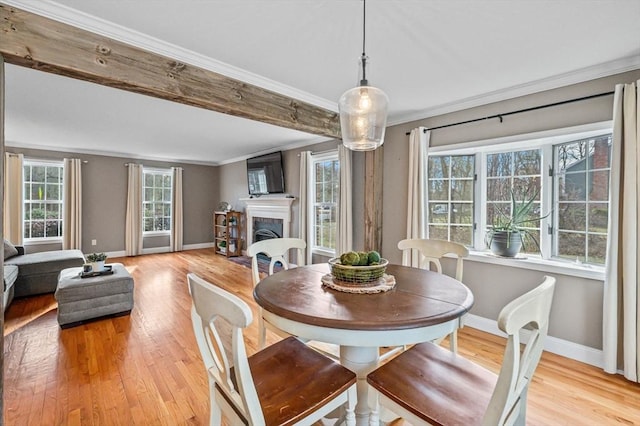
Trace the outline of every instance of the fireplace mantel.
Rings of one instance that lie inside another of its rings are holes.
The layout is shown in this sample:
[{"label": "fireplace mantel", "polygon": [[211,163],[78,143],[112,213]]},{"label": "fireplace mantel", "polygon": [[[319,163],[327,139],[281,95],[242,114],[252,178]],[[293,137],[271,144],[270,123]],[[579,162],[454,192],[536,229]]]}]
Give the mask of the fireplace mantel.
[{"label": "fireplace mantel", "polygon": [[273,219],[279,219],[283,221],[283,238],[288,238],[291,219],[291,205],[297,199],[293,197],[255,197],[253,198],[243,198],[239,200],[246,203],[246,229],[247,247],[253,243],[253,229],[254,217],[268,218]]}]

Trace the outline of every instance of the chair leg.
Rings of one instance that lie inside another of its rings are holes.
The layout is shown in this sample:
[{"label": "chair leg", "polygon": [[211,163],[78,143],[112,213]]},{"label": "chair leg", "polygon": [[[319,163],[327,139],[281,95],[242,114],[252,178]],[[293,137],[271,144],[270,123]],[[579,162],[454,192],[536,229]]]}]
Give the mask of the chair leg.
[{"label": "chair leg", "polygon": [[450,349],[452,353],[456,354],[458,353],[457,334],[458,336],[457,329],[451,333],[449,337],[450,339]]},{"label": "chair leg", "polygon": [[369,426],[378,426],[381,424],[380,419],[380,414],[379,395],[377,390],[367,384],[368,388],[368,402],[371,409],[369,420]]},{"label": "chair leg", "polygon": [[221,408],[218,404],[215,397],[216,395],[215,386],[210,382],[210,419],[209,426],[220,426],[222,423],[222,412]]},{"label": "chair leg", "polygon": [[258,330],[259,336],[259,350],[261,350],[265,348],[266,342],[266,329],[264,321],[264,319],[260,316],[258,320],[259,332]]},{"label": "chair leg", "polygon": [[356,386],[352,386],[348,391],[348,400],[345,406],[345,426],[356,426],[355,407],[357,400],[357,395]]}]

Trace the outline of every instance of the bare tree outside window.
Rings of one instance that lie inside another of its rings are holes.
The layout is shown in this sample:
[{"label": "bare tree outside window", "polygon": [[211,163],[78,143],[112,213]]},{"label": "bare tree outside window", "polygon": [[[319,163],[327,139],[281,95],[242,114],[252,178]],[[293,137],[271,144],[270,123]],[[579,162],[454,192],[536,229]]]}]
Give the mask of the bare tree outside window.
[{"label": "bare tree outside window", "polygon": [[475,155],[452,155],[428,157],[428,222],[429,238],[448,240],[471,246],[473,245],[474,214]]},{"label": "bare tree outside window", "polygon": [[610,157],[611,151],[611,135],[608,134],[592,138],[565,143],[555,147],[555,181],[556,193],[554,198],[558,208],[557,220],[558,226],[554,234],[557,256],[582,262],[603,264],[605,259],[608,221]]},{"label": "bare tree outside window", "polygon": [[[591,129],[572,134],[559,132],[552,137],[546,136],[535,139],[489,145],[477,144],[428,156],[428,199],[427,218],[429,237],[459,242],[480,251],[487,250],[487,238],[493,226],[499,226],[505,217],[511,217],[512,195],[516,202],[534,200],[525,220],[524,252],[531,257],[540,256],[544,259],[564,259],[572,262],[601,265],[605,262],[609,209],[609,186],[612,130],[604,128],[599,131]],[[475,185],[476,169],[480,178],[480,185]]]}]

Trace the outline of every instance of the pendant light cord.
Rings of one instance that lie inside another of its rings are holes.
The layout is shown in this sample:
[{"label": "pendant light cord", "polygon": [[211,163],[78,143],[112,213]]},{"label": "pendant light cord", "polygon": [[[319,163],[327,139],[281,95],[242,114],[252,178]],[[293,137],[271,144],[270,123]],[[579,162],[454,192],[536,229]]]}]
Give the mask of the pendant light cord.
[{"label": "pendant light cord", "polygon": [[366,60],[367,62],[366,51],[366,0],[363,0],[363,50],[361,59],[362,65],[362,78],[360,82],[360,86],[367,86],[368,82],[366,76]]}]

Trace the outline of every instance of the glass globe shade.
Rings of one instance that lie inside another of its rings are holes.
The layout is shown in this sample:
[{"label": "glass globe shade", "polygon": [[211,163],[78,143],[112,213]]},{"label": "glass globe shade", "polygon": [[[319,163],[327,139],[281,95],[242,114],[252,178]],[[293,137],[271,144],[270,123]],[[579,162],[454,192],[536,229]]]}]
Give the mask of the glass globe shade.
[{"label": "glass globe shade", "polygon": [[388,97],[382,90],[369,86],[360,86],[346,91],[341,97],[338,103],[343,144],[351,150],[360,151],[374,150],[383,144],[387,119]]}]

